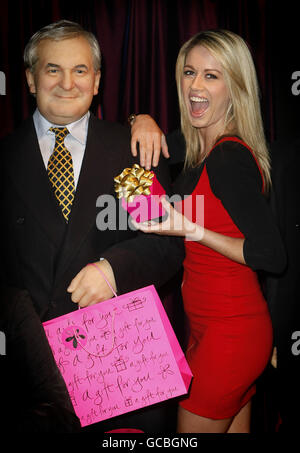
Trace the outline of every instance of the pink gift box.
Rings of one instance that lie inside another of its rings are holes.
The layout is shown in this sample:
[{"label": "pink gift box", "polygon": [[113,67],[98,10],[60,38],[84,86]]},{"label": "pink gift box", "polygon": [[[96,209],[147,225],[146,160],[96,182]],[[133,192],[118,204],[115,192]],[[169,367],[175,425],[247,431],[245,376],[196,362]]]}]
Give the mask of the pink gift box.
[{"label": "pink gift box", "polygon": [[131,216],[137,223],[144,222],[153,219],[157,219],[165,215],[165,210],[160,202],[160,197],[166,193],[157,178],[154,174],[152,186],[148,188],[152,191],[150,195],[137,195],[132,202],[128,202],[122,197],[122,206]]}]

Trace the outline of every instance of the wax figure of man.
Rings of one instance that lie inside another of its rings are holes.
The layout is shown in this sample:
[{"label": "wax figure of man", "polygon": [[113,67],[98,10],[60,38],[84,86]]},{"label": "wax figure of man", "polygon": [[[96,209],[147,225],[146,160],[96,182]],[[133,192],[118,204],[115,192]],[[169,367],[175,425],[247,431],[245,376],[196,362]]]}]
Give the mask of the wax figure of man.
[{"label": "wax figure of man", "polygon": [[[102,231],[97,228],[96,219],[100,211],[96,204],[98,197],[104,194],[114,195],[114,177],[120,174],[123,169],[132,165],[136,161],[130,155],[130,131],[119,125],[96,119],[89,110],[93,97],[97,93],[100,79],[100,52],[96,38],[76,24],[64,20],[43,28],[32,37],[25,50],[26,76],[30,92],[36,97],[37,109],[19,128],[2,142],[2,181],[4,186],[2,203],[5,241],[3,253],[7,285],[27,289],[42,322],[78,308],[77,303],[82,307],[113,297],[113,292],[95,267],[87,265],[93,261],[105,274],[112,288],[120,294],[154,283],[159,289],[180,269],[184,253],[182,241],[174,238],[147,237],[129,228],[122,230],[118,227],[118,211],[116,227]],[[148,430],[161,428],[154,423],[161,420],[155,414],[149,425],[147,421],[143,424],[139,413],[132,427]],[[169,179],[167,165],[162,164],[155,170],[159,181],[168,190]],[[56,182],[64,180],[65,192]],[[124,421],[120,427],[129,427]]]}]

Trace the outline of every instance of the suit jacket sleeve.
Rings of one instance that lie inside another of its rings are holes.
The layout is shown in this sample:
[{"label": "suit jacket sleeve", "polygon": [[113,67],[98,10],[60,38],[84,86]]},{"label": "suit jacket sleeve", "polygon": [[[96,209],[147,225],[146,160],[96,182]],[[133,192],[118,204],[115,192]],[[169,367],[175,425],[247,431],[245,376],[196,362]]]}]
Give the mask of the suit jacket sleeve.
[{"label": "suit jacket sleeve", "polygon": [[77,432],[80,428],[80,423],[75,413],[64,381],[56,364],[40,320],[37,315],[27,291],[20,291],[11,287],[1,291],[2,295],[0,309],[0,329],[5,331],[7,346],[7,360],[5,372],[5,385],[1,386],[1,397],[3,413],[6,417],[1,426],[5,425],[5,431],[11,428],[16,432]]}]

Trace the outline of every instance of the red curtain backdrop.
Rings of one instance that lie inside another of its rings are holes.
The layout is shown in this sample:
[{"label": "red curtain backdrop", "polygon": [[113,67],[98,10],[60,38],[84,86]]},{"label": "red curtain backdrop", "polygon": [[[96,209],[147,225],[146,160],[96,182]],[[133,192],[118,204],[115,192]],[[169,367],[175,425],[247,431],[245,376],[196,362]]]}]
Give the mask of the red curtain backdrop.
[{"label": "red curtain backdrop", "polygon": [[[273,91],[274,73],[271,69],[272,49],[277,30],[273,24],[274,11],[278,2],[266,0],[87,0],[80,2],[62,0],[40,1],[29,0],[15,1],[3,0],[1,4],[0,27],[0,70],[6,74],[6,96],[0,96],[1,125],[0,136],[6,135],[34,110],[35,104],[34,99],[29,96],[24,75],[23,60],[23,49],[31,35],[41,27],[56,20],[64,18],[78,22],[95,34],[99,40],[103,56],[103,62],[100,92],[93,103],[92,110],[97,114],[108,120],[124,122],[130,113],[150,113],[158,122],[166,133],[178,127],[179,119],[175,78],[175,62],[180,47],[186,40],[199,31],[210,28],[227,28],[240,34],[248,43],[252,51],[257,67],[262,96],[262,108],[268,140],[273,140],[276,130],[276,122],[274,118]],[[282,5],[279,6],[282,18]],[[294,10],[288,14],[295,14]]]},{"label": "red curtain backdrop", "polygon": [[[261,103],[267,138],[270,142],[277,138],[291,139],[299,134],[298,118],[300,96],[292,94],[292,73],[300,70],[297,32],[300,8],[299,2],[277,2],[273,0],[85,0],[80,2],[64,0],[2,0],[0,11],[0,70],[6,75],[6,95],[0,95],[0,138],[8,134],[35,110],[35,100],[28,93],[23,64],[23,50],[31,35],[43,26],[60,19],[67,19],[75,21],[94,33],[99,40],[103,57],[103,64],[99,95],[93,100],[92,111],[105,119],[124,123],[130,113],[150,113],[166,133],[179,127],[179,117],[175,76],[175,65],[178,52],[182,44],[194,34],[204,29],[225,28],[240,34],[249,44],[256,64],[261,90]],[[264,402],[255,408],[254,430],[274,431],[277,415],[274,401],[275,388],[263,395]],[[275,409],[266,416],[264,406],[274,407]]]}]

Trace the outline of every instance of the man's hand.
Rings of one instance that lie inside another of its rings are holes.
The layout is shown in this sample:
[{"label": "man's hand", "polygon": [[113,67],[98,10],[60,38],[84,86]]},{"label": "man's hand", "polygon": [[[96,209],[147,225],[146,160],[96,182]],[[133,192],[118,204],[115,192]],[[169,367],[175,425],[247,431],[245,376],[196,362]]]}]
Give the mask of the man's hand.
[{"label": "man's hand", "polygon": [[[71,295],[72,301],[79,304],[81,308],[112,298],[114,294],[100,272],[93,265],[87,265],[79,272],[71,282],[67,290]],[[116,284],[112,268],[107,260],[103,260],[98,262],[94,263],[97,267],[101,269],[115,292],[116,292]]]},{"label": "man's hand", "polygon": [[151,160],[152,162],[152,166],[156,167],[158,165],[161,149],[164,157],[169,158],[168,147],[166,141],[165,136],[152,117],[146,114],[138,114],[131,128],[131,151],[133,156],[137,156],[137,142],[139,143],[140,159],[140,165],[149,171],[151,168]]}]

